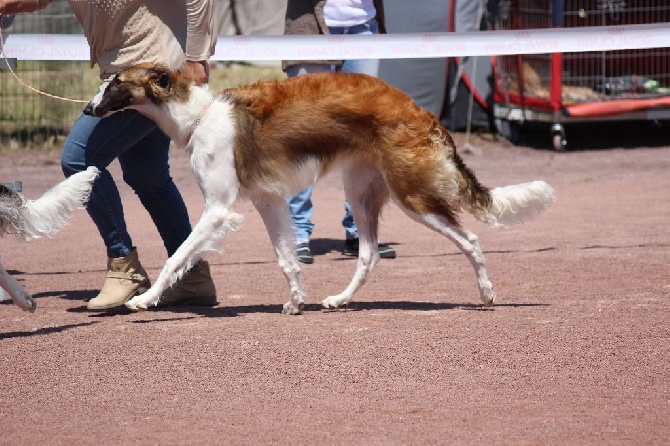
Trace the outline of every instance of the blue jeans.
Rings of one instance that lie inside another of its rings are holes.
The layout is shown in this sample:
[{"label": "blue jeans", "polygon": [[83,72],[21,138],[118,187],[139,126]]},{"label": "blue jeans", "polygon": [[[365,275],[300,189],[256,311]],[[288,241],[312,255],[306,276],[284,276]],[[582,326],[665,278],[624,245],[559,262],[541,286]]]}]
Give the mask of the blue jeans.
[{"label": "blue jeans", "polygon": [[[313,186],[309,186],[286,200],[296,228],[296,243],[308,242],[313,231],[314,224],[311,220],[313,209],[311,198]],[[378,75],[379,59],[361,59],[359,60],[345,60],[339,70],[343,72],[356,73],[362,73],[374,76]],[[378,34],[378,25],[375,18],[365,23],[350,27],[328,27],[332,35],[357,34]],[[286,72],[289,77],[312,73],[335,71],[337,69],[334,65],[322,64],[306,64],[289,67]],[[347,240],[358,238],[358,233],[348,201],[344,201],[345,215],[341,222],[345,230]]]},{"label": "blue jeans", "polygon": [[169,256],[171,256],[192,231],[186,206],[179,191],[170,176],[168,158],[170,140],[153,121],[134,110],[126,110],[104,118],[97,118],[82,114],[74,124],[65,143],[61,159],[62,169],[66,178],[93,165],[101,169],[101,174],[94,184],[87,206],[87,210],[104,241],[108,257],[112,258],[128,256],[133,250],[134,246],[127,229],[120,195],[114,180],[106,168],[117,157],[122,169],[124,181],[132,188],[149,214],[157,228]]}]

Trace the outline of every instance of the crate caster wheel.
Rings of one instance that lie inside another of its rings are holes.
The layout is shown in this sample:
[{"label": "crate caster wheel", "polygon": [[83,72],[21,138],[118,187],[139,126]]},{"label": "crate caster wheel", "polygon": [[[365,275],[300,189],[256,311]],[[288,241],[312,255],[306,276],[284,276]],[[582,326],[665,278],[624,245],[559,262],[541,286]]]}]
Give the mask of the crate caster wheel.
[{"label": "crate caster wheel", "polygon": [[553,149],[556,151],[565,151],[567,146],[567,141],[565,138],[565,132],[563,126],[560,124],[553,124],[551,130]]}]

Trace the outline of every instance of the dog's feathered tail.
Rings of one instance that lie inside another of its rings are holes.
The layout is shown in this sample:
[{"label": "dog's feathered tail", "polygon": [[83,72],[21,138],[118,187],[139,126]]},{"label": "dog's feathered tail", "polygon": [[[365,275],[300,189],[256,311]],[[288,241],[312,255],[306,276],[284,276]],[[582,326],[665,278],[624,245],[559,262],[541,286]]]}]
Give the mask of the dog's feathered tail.
[{"label": "dog's feathered tail", "polygon": [[476,218],[492,227],[498,227],[528,221],[549,207],[551,203],[555,201],[555,194],[553,188],[544,181],[537,181],[495,188],[490,190],[480,184],[471,171],[464,164],[456,155],[456,163],[467,186],[465,195],[464,208]]},{"label": "dog's feathered tail", "polygon": [[98,169],[90,166],[87,170],[74,174],[49,190],[36,200],[26,199],[18,193],[4,194],[0,195],[0,236],[4,233],[11,233],[16,234],[28,240],[55,234],[67,224],[74,211],[83,207],[88,199],[94,181],[100,173]]},{"label": "dog's feathered tail", "polygon": [[543,181],[535,181],[531,182],[495,188],[491,190],[492,202],[488,210],[486,222],[491,226],[496,227],[516,223],[521,223],[529,220],[547,208],[555,199],[555,194],[553,188],[547,183]]}]

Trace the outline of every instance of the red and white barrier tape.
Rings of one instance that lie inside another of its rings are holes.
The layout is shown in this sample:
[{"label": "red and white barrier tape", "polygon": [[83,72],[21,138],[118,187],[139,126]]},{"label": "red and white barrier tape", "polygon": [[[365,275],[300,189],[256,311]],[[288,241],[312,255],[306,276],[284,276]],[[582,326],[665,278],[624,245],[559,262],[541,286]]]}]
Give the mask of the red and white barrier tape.
[{"label": "red and white barrier tape", "polygon": [[[636,25],[542,29],[486,31],[462,33],[423,33],[374,35],[312,36],[219,36],[213,61],[247,61],[298,60],[431,58],[520,54],[533,54],[623,50],[670,47],[670,22]],[[8,57],[23,60],[89,60],[89,49],[84,35],[28,34],[5,34],[5,52]]]}]

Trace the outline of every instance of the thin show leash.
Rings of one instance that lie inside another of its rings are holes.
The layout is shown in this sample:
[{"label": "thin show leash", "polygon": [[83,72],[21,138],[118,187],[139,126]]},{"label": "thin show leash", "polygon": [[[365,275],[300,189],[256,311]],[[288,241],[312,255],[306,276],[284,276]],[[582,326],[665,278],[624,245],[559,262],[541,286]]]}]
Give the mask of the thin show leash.
[{"label": "thin show leash", "polygon": [[203,109],[193,123],[189,131],[187,141],[190,141],[197,127],[200,123],[202,119],[205,115],[211,106],[215,101],[213,97],[210,102]]},{"label": "thin show leash", "polygon": [[90,101],[72,99],[50,94],[42,91],[27,84],[20,79],[11,67],[7,57],[4,51],[4,39],[3,34],[0,28],[0,50],[7,66],[9,70],[13,76],[20,84],[29,89],[35,92],[48,97],[74,103],[87,103]]}]

